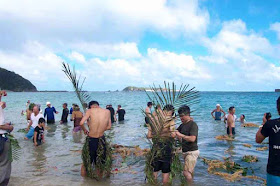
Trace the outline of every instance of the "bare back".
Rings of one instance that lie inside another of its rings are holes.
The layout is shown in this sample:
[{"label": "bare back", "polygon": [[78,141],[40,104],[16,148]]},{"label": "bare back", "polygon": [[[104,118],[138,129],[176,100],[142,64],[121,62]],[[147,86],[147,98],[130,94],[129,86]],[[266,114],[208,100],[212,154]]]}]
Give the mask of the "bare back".
[{"label": "bare back", "polygon": [[87,115],[89,115],[88,125],[89,127],[89,136],[91,137],[98,138],[103,136],[105,131],[111,128],[111,120],[110,111],[106,109],[103,109],[99,107],[100,108],[92,108],[87,111]]}]

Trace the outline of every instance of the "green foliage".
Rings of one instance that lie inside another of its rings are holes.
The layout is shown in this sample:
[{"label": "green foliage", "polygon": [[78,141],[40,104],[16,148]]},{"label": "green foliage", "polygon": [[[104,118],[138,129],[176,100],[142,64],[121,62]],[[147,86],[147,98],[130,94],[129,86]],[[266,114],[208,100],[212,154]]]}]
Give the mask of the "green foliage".
[{"label": "green foliage", "polygon": [[[178,110],[179,107],[183,105],[187,105],[191,107],[199,102],[199,92],[195,90],[195,87],[191,88],[187,85],[182,84],[178,91],[174,82],[171,84],[164,82],[164,87],[162,88],[161,86],[157,87],[154,85],[149,88],[153,91],[149,92],[146,91],[149,101],[153,102],[154,110],[154,114],[148,114],[142,109],[142,114],[146,117],[150,118],[148,124],[153,136],[153,143],[151,143],[151,150],[146,156],[146,161],[145,172],[148,182],[155,185],[159,183],[154,179],[152,163],[154,159],[160,157],[162,152],[158,144],[167,137],[161,137],[162,131],[166,128],[170,128],[170,121],[176,119],[173,117],[168,117],[161,109],[157,109],[158,104],[162,108],[169,104],[174,106],[174,111]],[[183,167],[178,154],[174,153],[172,159],[171,166],[170,183],[175,176],[179,176],[182,184],[186,183],[185,179],[183,175]],[[178,145],[176,140],[170,138],[168,139],[172,144],[173,153],[175,149]]]},{"label": "green foliage", "polygon": [[[82,90],[85,81],[85,77],[81,82],[81,76],[78,78],[74,66],[72,70],[71,69],[69,65],[63,62],[62,64],[63,68],[62,70],[66,75],[72,84],[76,94],[82,106],[83,106],[84,112],[86,111],[86,107],[87,103],[90,99],[90,97],[87,92]],[[112,150],[109,139],[105,141],[106,151],[106,156],[104,164],[102,161],[103,151],[102,139],[100,139],[98,148],[97,153],[97,162],[95,167],[102,173],[102,175],[110,176],[111,172],[112,164]],[[87,137],[84,144],[82,151],[82,157],[83,163],[86,169],[87,176],[91,178],[99,180],[100,176],[97,175],[96,170],[94,170],[92,165],[90,162],[89,144],[89,138]],[[109,137],[111,137],[110,135],[109,133]]]},{"label": "green foliage", "polygon": [[28,80],[19,75],[15,73],[2,68],[0,68],[0,88],[4,90],[8,90],[17,92],[32,91],[37,91],[36,87]]},{"label": "green foliage", "polygon": [[[89,150],[89,137],[87,137],[84,145],[82,151],[82,155],[83,165],[85,166],[86,172],[88,177],[94,179],[99,180],[104,177],[104,176],[109,177],[111,173],[112,163],[112,149],[110,145],[107,141],[103,141],[103,139],[101,138],[100,137],[97,151],[97,158],[95,167],[95,171],[93,168],[93,166],[91,162]],[[105,160],[101,157],[103,157],[104,148],[103,143],[105,143],[106,153]],[[100,173],[98,176],[97,169]]]},{"label": "green foliage", "polygon": [[12,163],[13,160],[17,160],[16,161],[18,160],[20,156],[20,152],[21,148],[19,145],[18,141],[13,135],[9,134],[7,136],[10,141],[11,145],[10,144],[9,154],[8,152],[9,159]]},{"label": "green foliage", "polygon": [[72,84],[76,94],[84,110],[85,113],[86,109],[86,104],[90,99],[90,97],[87,92],[82,90],[84,83],[86,78],[84,78],[81,82],[81,77],[80,75],[78,79],[78,77],[75,70],[75,66],[71,71],[70,65],[63,62],[62,65],[63,69],[62,70],[68,78]]},{"label": "green foliage", "polygon": [[20,129],[16,132],[27,133],[29,132],[25,129],[27,128],[24,128]]}]

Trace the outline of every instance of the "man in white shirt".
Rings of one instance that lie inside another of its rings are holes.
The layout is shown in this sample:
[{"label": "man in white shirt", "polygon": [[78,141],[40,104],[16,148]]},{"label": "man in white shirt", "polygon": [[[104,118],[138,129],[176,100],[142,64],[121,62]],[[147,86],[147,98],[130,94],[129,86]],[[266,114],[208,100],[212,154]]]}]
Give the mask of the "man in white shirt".
[{"label": "man in white shirt", "polygon": [[1,90],[0,92],[0,185],[3,186],[7,186],[9,182],[11,171],[11,162],[9,159],[10,141],[7,137],[7,134],[13,130],[13,126],[8,123],[4,123],[5,119],[4,118],[4,114],[3,109],[5,109],[6,105],[6,103],[5,102],[1,102],[2,92]]},{"label": "man in white shirt", "polygon": [[44,117],[41,113],[40,115],[40,110],[38,106],[36,104],[33,109],[33,113],[31,115],[31,120],[27,128],[28,132],[25,137],[25,139],[30,139],[32,138],[34,134],[34,130],[38,124],[38,122],[40,118],[44,118]]}]

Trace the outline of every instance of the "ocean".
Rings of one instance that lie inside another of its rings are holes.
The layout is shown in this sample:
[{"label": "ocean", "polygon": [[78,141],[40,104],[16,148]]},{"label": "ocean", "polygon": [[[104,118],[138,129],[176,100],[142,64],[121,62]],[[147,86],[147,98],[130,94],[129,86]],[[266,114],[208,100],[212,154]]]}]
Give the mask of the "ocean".
[{"label": "ocean", "polygon": [[[144,171],[145,159],[142,157],[127,157],[126,162],[114,161],[114,168],[119,168],[122,166],[129,166],[136,174],[125,173],[113,174],[111,178],[99,182],[86,178],[80,177],[80,167],[82,162],[80,153],[84,140],[84,134],[72,134],[73,123],[63,124],[59,124],[62,111],[62,104],[66,102],[69,106],[73,103],[79,103],[74,92],[49,92],[19,93],[9,92],[7,97],[2,98],[7,104],[5,111],[5,118],[7,122],[11,121],[15,128],[13,133],[22,148],[19,160],[12,163],[12,171],[10,185],[145,185],[145,176]],[[235,106],[237,118],[243,113],[246,117],[246,121],[261,124],[264,113],[271,112],[273,119],[278,117],[276,106],[276,101],[280,93],[270,92],[200,92],[200,103],[192,107],[194,121],[197,122],[199,128],[198,145],[201,157],[223,160],[224,157],[229,157],[237,163],[254,171],[254,175],[264,178],[266,178],[266,167],[268,155],[268,151],[256,151],[257,147],[269,146],[266,144],[255,144],[255,135],[259,128],[244,128],[240,126],[240,123],[236,122],[236,140],[232,142],[215,140],[215,136],[225,134],[226,132],[224,123],[220,121],[214,121],[210,114],[218,102],[226,112],[230,106]],[[149,100],[144,92],[90,92],[92,99],[98,101],[103,108],[108,104],[112,104],[116,110],[118,103],[126,110],[125,121],[121,123],[114,123],[112,128],[113,134],[113,143],[124,145],[133,146],[138,145],[142,148],[148,148],[149,144],[145,137],[147,130],[144,126],[144,120],[141,109],[146,107],[146,102]],[[27,126],[25,117],[21,115],[21,111],[25,109],[26,100],[42,105],[43,110],[45,107],[45,103],[49,100],[60,113],[56,115],[56,124],[47,126],[49,127],[45,134],[46,138],[46,143],[38,147],[34,147],[32,142],[23,140],[24,134],[16,131]],[[262,181],[248,179],[244,179],[234,182],[229,182],[221,177],[207,173],[207,167],[200,158],[195,169],[194,185],[261,185]],[[241,160],[244,155],[253,155],[258,157],[259,161],[255,163],[246,163]],[[251,148],[243,147],[245,143],[252,144]],[[179,185],[178,180],[174,180],[173,185]]]}]

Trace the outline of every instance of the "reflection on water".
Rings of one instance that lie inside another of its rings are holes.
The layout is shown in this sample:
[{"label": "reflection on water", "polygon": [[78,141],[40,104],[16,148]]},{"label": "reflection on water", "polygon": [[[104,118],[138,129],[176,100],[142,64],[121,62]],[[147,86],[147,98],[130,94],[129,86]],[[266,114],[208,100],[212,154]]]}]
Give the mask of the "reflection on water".
[{"label": "reflection on water", "polygon": [[[144,157],[137,157],[129,156],[125,160],[118,158],[114,160],[113,169],[129,168],[137,174],[115,174],[109,179],[98,182],[80,176],[80,168],[82,163],[81,156],[81,151],[85,136],[82,132],[72,133],[73,123],[61,124],[47,125],[45,133],[46,143],[38,147],[34,147],[32,141],[25,141],[23,133],[15,132],[19,129],[26,127],[26,120],[19,114],[24,107],[27,99],[37,103],[44,105],[46,96],[51,101],[58,111],[62,111],[61,102],[66,102],[70,105],[78,101],[74,93],[11,93],[4,99],[8,104],[5,114],[7,120],[15,124],[14,134],[19,140],[20,145],[22,148],[22,154],[19,161],[13,161],[12,176],[10,185],[44,185],[145,185],[145,176],[144,171],[145,161]],[[230,106],[235,105],[237,117],[241,114],[245,114],[247,121],[261,124],[263,113],[267,112],[271,112],[274,119],[277,115],[275,107],[275,101],[280,93],[209,93],[201,93],[201,104],[197,105],[198,111],[194,113],[194,119],[197,123],[199,128],[198,145],[200,152],[200,156],[209,159],[216,159],[223,160],[224,157],[229,157],[234,161],[244,167],[251,167],[255,171],[255,175],[265,178],[268,151],[256,151],[257,147],[268,145],[257,145],[254,139],[258,128],[246,128],[240,127],[240,123],[236,123],[236,133],[235,141],[228,142],[215,140],[215,136],[222,135],[226,133],[225,123],[221,122],[213,121],[210,113],[218,102],[226,109]],[[92,98],[99,101],[103,108],[109,103],[116,105],[121,104],[126,111],[125,121],[117,122],[112,125],[111,139],[113,143],[129,146],[139,145],[142,148],[150,147],[145,137],[147,130],[143,125],[143,116],[140,109],[146,106],[147,99],[145,93],[128,93],[118,92],[109,94],[97,93],[91,93]],[[261,182],[243,179],[235,183],[228,182],[218,176],[210,175],[207,171],[207,166],[199,159],[195,170],[194,185],[230,185],[257,185]],[[243,155],[253,155],[259,157],[259,162],[250,164],[242,161]],[[243,146],[244,143],[253,145],[251,148]],[[175,180],[173,185],[178,185],[179,181]],[[56,119],[60,118],[60,115],[56,115]],[[19,113],[16,118],[15,113]]]}]

